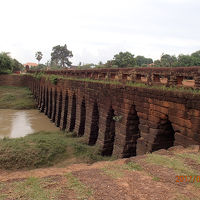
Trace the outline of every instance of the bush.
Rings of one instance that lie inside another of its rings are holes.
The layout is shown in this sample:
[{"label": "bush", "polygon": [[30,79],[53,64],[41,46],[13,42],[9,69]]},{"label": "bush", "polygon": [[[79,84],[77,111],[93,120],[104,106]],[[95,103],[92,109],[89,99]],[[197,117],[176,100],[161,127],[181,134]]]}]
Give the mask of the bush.
[{"label": "bush", "polygon": [[39,132],[37,133],[28,135],[22,138],[16,138],[12,139],[6,138],[0,140],[0,168],[8,169],[31,168],[36,168],[42,166],[47,166],[51,165],[57,159],[61,158],[66,152],[66,144],[62,137],[64,137],[62,134],[56,133]]}]

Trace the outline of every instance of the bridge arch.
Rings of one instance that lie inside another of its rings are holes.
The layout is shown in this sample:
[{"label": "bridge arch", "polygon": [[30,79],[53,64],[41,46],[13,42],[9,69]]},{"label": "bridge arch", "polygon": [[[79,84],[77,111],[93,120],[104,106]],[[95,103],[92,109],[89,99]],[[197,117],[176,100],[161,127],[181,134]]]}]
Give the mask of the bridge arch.
[{"label": "bridge arch", "polygon": [[99,110],[97,102],[95,100],[93,107],[92,115],[92,119],[90,131],[89,141],[89,145],[95,145],[98,138],[99,130]]},{"label": "bridge arch", "polygon": [[139,125],[139,118],[137,114],[137,112],[135,108],[135,105],[132,105],[130,108],[127,118],[126,127],[126,132],[125,145],[123,151],[123,155],[124,159],[126,157],[136,156],[136,150],[137,140],[140,136]]},{"label": "bridge arch", "polygon": [[49,105],[49,90],[47,86],[45,96],[45,115],[49,114],[48,113]]},{"label": "bridge arch", "polygon": [[111,107],[113,106],[111,106],[108,112],[106,122],[106,128],[104,138],[104,143],[102,153],[103,156],[111,156],[113,151],[115,136],[115,122],[113,118],[115,116],[114,112],[115,112],[113,108]]},{"label": "bridge arch", "polygon": [[69,101],[68,92],[66,91],[64,99],[64,104],[63,117],[61,127],[62,130],[65,130],[67,126],[67,121],[68,109],[68,105]]},{"label": "bridge arch", "polygon": [[52,114],[52,105],[53,107],[52,102],[53,97],[52,94],[52,89],[51,87],[49,94],[49,103],[48,116],[50,118]]},{"label": "bridge arch", "polygon": [[79,127],[78,136],[83,136],[85,131],[85,127],[86,115],[86,107],[85,98],[84,96],[81,104],[81,106],[80,119],[80,123]]},{"label": "bridge arch", "polygon": [[62,91],[60,91],[59,96],[57,100],[58,101],[57,104],[57,111],[56,122],[56,126],[59,127],[60,125],[61,118],[62,106]]},{"label": "bridge arch", "polygon": [[56,113],[57,111],[56,112],[57,104],[57,91],[56,88],[53,94],[53,104],[52,117],[51,118],[52,122],[55,122]]},{"label": "bridge arch", "polygon": [[73,131],[75,127],[76,117],[76,96],[74,92],[72,99],[71,114],[70,126],[69,131],[72,132]]},{"label": "bridge arch", "polygon": [[172,124],[168,118],[168,116],[167,115],[166,119],[161,120],[158,126],[158,129],[154,130],[155,134],[155,138],[153,142],[151,151],[155,151],[161,149],[167,149],[173,146],[174,146],[175,136],[175,132],[172,126]]}]

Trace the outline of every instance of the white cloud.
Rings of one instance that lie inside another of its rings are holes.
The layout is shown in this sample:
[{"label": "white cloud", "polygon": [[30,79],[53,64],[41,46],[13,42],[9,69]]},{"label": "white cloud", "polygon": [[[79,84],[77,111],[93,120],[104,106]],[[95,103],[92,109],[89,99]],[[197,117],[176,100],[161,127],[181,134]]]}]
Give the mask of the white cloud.
[{"label": "white cloud", "polygon": [[171,54],[190,53],[200,49],[200,27],[198,26],[200,2],[193,0],[108,0],[103,0],[99,1],[95,0],[31,0],[2,0],[0,16],[1,21],[0,42],[0,51],[8,51],[21,62],[36,61],[34,57],[36,51],[41,50],[44,55],[42,62],[46,62],[50,57],[51,50],[53,46],[60,44],[62,45],[66,43],[68,47],[74,53],[73,61],[76,65],[80,61],[85,63],[88,62],[98,63],[100,60],[105,61],[114,57],[112,56],[120,51],[130,51],[137,56],[139,54],[158,59],[163,52],[167,52]]}]

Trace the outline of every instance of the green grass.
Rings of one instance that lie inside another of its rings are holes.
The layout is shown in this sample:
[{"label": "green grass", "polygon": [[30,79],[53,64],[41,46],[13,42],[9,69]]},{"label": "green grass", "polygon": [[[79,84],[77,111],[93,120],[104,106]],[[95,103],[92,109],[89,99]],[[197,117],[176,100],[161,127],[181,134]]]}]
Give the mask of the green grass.
[{"label": "green grass", "polygon": [[78,199],[85,200],[87,199],[92,195],[93,191],[88,187],[84,184],[76,177],[71,173],[70,173],[66,174],[66,175],[68,186],[68,188],[72,189],[75,193]]},{"label": "green grass", "polygon": [[33,177],[29,177],[28,179],[17,181],[18,182],[6,183],[4,185],[4,191],[3,189],[2,191],[0,187],[0,200],[13,199],[33,200],[41,200],[54,199],[58,199],[57,197],[59,196],[60,192],[57,188],[54,187],[48,188],[49,186],[52,182],[51,178],[44,178],[42,179]]},{"label": "green grass", "polygon": [[143,170],[141,166],[138,164],[134,162],[129,162],[129,163],[121,165],[108,165],[101,169],[102,170],[104,174],[108,175],[113,178],[116,178],[114,179],[120,178],[124,176],[125,170],[134,171],[141,171]]},{"label": "green grass", "polygon": [[[166,167],[173,169],[177,174],[177,175],[181,175],[181,176],[185,175],[186,176],[190,176],[195,177],[193,176],[197,176],[200,174],[195,170],[193,169],[189,166],[184,163],[184,160],[180,159],[176,157],[168,157],[163,155],[155,154],[147,154],[146,162],[147,161],[149,163]],[[195,181],[193,184],[197,187],[200,187],[200,182]]]},{"label": "green grass", "polygon": [[28,88],[22,87],[4,86],[0,86],[0,109],[32,109],[36,107],[36,104],[34,100],[31,92]]},{"label": "green grass", "polygon": [[183,158],[184,159],[188,158],[193,160],[199,164],[200,166],[200,154],[198,153],[199,154],[189,153],[184,153],[182,154],[177,154],[177,156]]},{"label": "green grass", "polygon": [[142,171],[143,170],[141,166],[141,165],[138,164],[138,163],[131,161],[133,162],[127,162],[129,163],[125,164],[125,167],[124,165],[125,169],[138,171]]},{"label": "green grass", "polygon": [[103,171],[104,175],[105,174],[115,179],[116,179],[120,178],[124,176],[124,171],[122,167],[123,166],[117,165],[109,165],[107,166],[106,166],[103,168],[100,169]]},{"label": "green grass", "polygon": [[31,134],[24,137],[18,138],[5,138],[0,140],[0,168],[5,169],[11,169],[32,168],[36,168],[44,166],[51,166],[62,161],[68,160],[72,158],[77,158],[78,163],[84,162],[85,163],[93,163],[97,161],[115,159],[112,157],[106,158],[100,155],[99,152],[98,146],[89,146],[81,140],[83,138],[77,138],[73,137],[69,134],[61,132],[39,132],[37,133]]}]

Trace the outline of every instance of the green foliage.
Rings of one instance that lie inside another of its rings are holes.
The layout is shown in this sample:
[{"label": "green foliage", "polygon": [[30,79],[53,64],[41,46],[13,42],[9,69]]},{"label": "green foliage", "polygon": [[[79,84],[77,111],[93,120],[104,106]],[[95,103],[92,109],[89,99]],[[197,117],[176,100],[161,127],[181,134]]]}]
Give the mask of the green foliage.
[{"label": "green foliage", "polygon": [[153,60],[150,58],[146,58],[143,56],[137,56],[135,59],[136,65],[138,66],[142,66],[147,65],[153,63]]},{"label": "green foliage", "polygon": [[112,63],[114,64],[112,65],[117,65],[117,66],[122,68],[127,67],[131,67],[135,66],[136,63],[135,62],[134,55],[129,52],[120,52],[120,53],[115,55]]},{"label": "green foliage", "polygon": [[51,55],[51,62],[52,64],[50,65],[58,66],[62,68],[66,67],[67,66],[71,66],[72,63],[69,60],[69,58],[73,57],[72,51],[70,51],[67,49],[67,45],[66,44],[63,46],[58,45],[53,47]]},{"label": "green foliage", "polygon": [[35,72],[32,76],[35,78],[39,80],[41,80],[42,77],[46,75],[41,71],[39,72]]},{"label": "green foliage", "polygon": [[77,158],[78,162],[95,163],[93,162],[104,160],[113,160],[115,157],[104,157],[100,155],[98,146],[90,146],[81,139],[83,138],[77,138],[68,133],[58,132],[44,132],[42,131],[37,133],[31,134],[24,137],[11,139],[5,138],[0,140],[0,168],[7,169],[33,168],[37,168],[43,166],[50,166],[56,163],[62,162],[71,158]]},{"label": "green foliage", "polygon": [[13,70],[11,71],[15,72],[18,71],[22,71],[23,70],[23,66],[20,62],[15,59],[13,59],[12,62]]},{"label": "green foliage", "polygon": [[5,138],[1,140],[0,141],[0,168],[9,169],[29,168],[33,168],[43,166],[47,166],[52,164],[54,160],[59,158],[63,156],[66,151],[66,146],[67,146],[64,140],[63,141],[64,136],[58,133],[50,133],[40,132],[33,134],[29,135],[22,138],[11,139]]},{"label": "green foliage", "polygon": [[39,63],[43,56],[42,52],[41,51],[37,51],[39,52],[36,52],[35,56],[38,61],[38,63]]},{"label": "green foliage", "polygon": [[197,51],[191,54],[192,55],[187,55],[181,54],[177,57],[173,55],[172,56],[168,54],[162,54],[161,59],[159,60],[155,60],[154,62],[154,66],[159,67],[179,67],[196,66],[200,66],[200,51]]},{"label": "green foliage", "polygon": [[0,52],[0,74],[7,74],[12,72],[21,71],[23,69],[23,65],[18,61],[16,59],[12,59],[9,55],[10,54],[6,52],[2,52],[1,54]]},{"label": "green foliage", "polygon": [[46,70],[47,68],[47,66],[43,64],[40,64],[32,69],[37,70]]},{"label": "green foliage", "polygon": [[48,78],[48,79],[52,84],[57,85],[57,84],[59,77],[60,76],[54,75],[50,75]]},{"label": "green foliage", "polygon": [[3,52],[1,53],[0,54],[0,73],[11,72],[13,68],[13,64],[12,59],[9,55],[9,53]]}]

